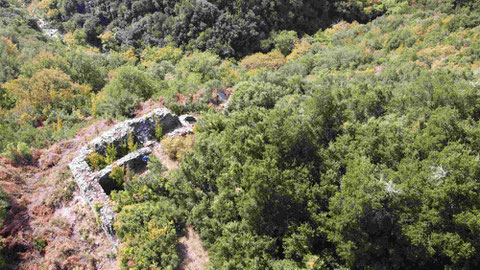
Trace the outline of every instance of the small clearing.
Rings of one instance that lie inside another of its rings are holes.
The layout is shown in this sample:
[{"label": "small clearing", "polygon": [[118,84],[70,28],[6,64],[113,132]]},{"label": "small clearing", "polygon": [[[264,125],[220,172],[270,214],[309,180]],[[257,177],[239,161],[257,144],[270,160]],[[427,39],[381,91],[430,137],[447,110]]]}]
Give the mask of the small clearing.
[{"label": "small clearing", "polygon": [[184,260],[180,267],[181,270],[200,270],[204,269],[208,266],[209,262],[209,256],[208,252],[203,245],[199,235],[193,228],[191,225],[187,225],[186,231],[186,235],[180,238],[179,241],[180,246]]}]

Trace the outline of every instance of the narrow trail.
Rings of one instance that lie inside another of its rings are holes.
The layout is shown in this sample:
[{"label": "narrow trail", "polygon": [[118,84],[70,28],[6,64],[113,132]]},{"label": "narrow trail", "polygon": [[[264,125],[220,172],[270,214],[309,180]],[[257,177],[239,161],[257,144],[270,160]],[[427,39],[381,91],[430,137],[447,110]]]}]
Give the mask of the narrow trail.
[{"label": "narrow trail", "polygon": [[203,245],[199,235],[193,228],[192,226],[188,225],[186,229],[186,235],[178,240],[181,248],[183,257],[184,258],[183,262],[180,266],[179,270],[203,270],[208,266],[209,262],[209,256],[208,252]]}]

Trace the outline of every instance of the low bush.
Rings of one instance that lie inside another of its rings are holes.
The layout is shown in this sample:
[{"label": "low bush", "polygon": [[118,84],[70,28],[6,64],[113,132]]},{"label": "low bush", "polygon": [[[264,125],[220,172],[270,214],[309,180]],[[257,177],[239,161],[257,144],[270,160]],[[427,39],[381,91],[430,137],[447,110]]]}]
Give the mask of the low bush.
[{"label": "low bush", "polygon": [[139,101],[143,101],[148,99],[152,96],[154,89],[154,85],[152,79],[143,71],[135,67],[129,66],[124,66],[116,70],[114,78],[107,84],[103,91],[104,91],[105,98],[96,104],[98,110],[100,110],[103,114],[113,116],[131,116],[135,107]]},{"label": "low bush", "polygon": [[105,160],[107,164],[112,164],[117,158],[117,151],[116,147],[112,144],[108,144],[110,145],[107,145],[106,154]]},{"label": "low bush", "polygon": [[295,31],[291,31],[283,30],[284,31],[276,32],[272,32],[270,38],[261,42],[262,48],[267,48],[272,45],[273,45],[276,50],[280,50],[282,54],[286,56],[290,54],[294,46],[295,41],[298,39],[297,33]]},{"label": "low bush", "polygon": [[279,50],[275,50],[267,54],[258,53],[248,56],[242,59],[239,63],[239,65],[248,69],[254,69],[262,67],[271,68],[278,68],[282,66],[286,63],[286,58]]},{"label": "low bush", "polygon": [[123,166],[115,166],[117,165],[113,166],[111,173],[110,172],[109,177],[113,180],[114,180],[117,185],[117,187],[122,187],[124,182],[125,174],[125,167]]},{"label": "low bush", "polygon": [[161,145],[162,145],[165,152],[169,157],[175,160],[182,160],[183,156],[193,147],[195,139],[193,134],[189,134],[185,136],[179,136],[172,138],[168,136],[161,140]]},{"label": "low bush", "polygon": [[86,161],[89,166],[94,170],[99,170],[104,168],[108,165],[106,160],[104,156],[101,155],[97,152],[93,152],[86,157]]},{"label": "low bush", "polygon": [[7,145],[6,150],[3,154],[3,155],[11,160],[13,164],[18,165],[28,165],[32,163],[33,159],[30,149],[30,148],[26,143],[20,142],[15,145],[15,144],[11,143]]}]

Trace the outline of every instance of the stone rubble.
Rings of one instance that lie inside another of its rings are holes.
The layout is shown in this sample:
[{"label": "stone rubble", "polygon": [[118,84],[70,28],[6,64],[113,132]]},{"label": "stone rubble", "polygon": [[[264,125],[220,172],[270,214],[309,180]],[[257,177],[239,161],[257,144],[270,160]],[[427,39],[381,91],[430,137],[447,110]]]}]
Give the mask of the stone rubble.
[{"label": "stone rubble", "polygon": [[[113,226],[115,218],[115,213],[113,210],[112,202],[107,194],[111,179],[108,178],[114,166],[128,166],[134,171],[144,169],[147,163],[144,158],[152,153],[151,147],[155,138],[155,128],[157,123],[161,124],[163,133],[170,136],[183,135],[192,132],[196,119],[190,115],[184,115],[179,117],[173,114],[166,108],[153,110],[155,111],[142,117],[125,121],[118,124],[100,136],[94,139],[80,150],[79,154],[69,165],[71,172],[76,181],[78,186],[86,200],[92,208],[97,213],[102,229],[115,247],[118,243]],[[86,157],[95,151],[104,156],[108,145],[114,145],[117,147],[128,139],[129,133],[141,148],[121,158],[98,172],[94,172],[86,162]],[[106,187],[107,191],[102,187],[102,184]]]}]

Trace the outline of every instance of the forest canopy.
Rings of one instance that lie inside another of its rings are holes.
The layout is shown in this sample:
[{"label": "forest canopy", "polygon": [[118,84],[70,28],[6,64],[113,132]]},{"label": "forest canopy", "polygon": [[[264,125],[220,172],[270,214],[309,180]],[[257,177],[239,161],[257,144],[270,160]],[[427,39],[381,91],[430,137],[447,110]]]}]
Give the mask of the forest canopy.
[{"label": "forest canopy", "polygon": [[177,1],[155,0],[117,1],[100,1],[66,0],[48,1],[44,0],[37,6],[43,10],[50,20],[57,22],[58,27],[69,33],[83,29],[89,42],[105,48],[129,47],[142,48],[149,45],[164,46],[169,44],[188,49],[210,50],[223,57],[241,57],[261,49],[261,42],[269,39],[275,31],[293,30],[301,34],[312,34],[340,19],[367,21],[383,12],[383,6],[364,10],[362,1],[352,5],[349,1],[333,1],[329,0],[315,1],[306,0],[244,1],[229,1],[185,0]]}]

